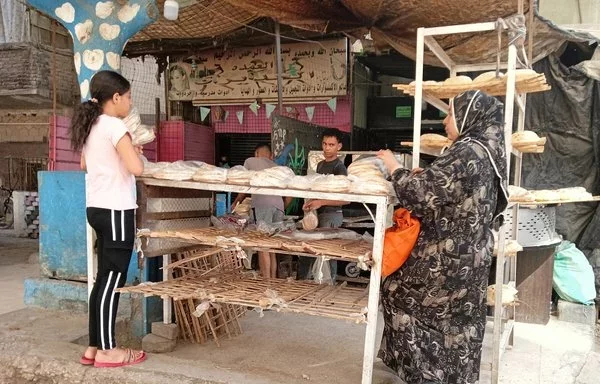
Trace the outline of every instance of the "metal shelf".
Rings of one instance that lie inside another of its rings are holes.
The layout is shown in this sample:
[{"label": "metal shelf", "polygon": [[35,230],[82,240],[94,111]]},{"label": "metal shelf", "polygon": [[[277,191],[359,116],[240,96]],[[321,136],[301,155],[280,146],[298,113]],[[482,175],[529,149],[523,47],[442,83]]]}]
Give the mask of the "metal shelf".
[{"label": "metal shelf", "polygon": [[[435,40],[435,36],[493,31],[497,29],[497,24],[492,22],[431,28],[421,28],[417,29],[415,87],[404,87],[409,93],[414,94],[415,105],[414,110],[413,155],[413,168],[419,167],[421,148],[420,138],[421,134],[421,101],[425,101],[447,113],[448,105],[437,96],[450,96],[441,92],[436,95],[424,89],[423,79],[424,51],[426,45],[447,68],[452,77],[461,72],[482,71],[496,69],[497,63],[469,64],[462,65],[453,61]],[[491,363],[483,368],[491,369],[492,383],[497,384],[499,380],[499,369],[500,359],[504,350],[507,345],[512,345],[514,328],[514,318],[502,319],[502,284],[507,280],[505,276],[505,268],[508,272],[509,280],[515,281],[516,275],[516,256],[505,259],[505,229],[503,225],[499,232],[497,264],[495,280],[496,284],[496,290],[493,321],[493,338]],[[517,94],[516,64],[517,60],[517,47],[512,43],[508,48],[508,59],[506,63],[502,63],[501,67],[506,68],[506,75],[502,82],[501,92],[506,96],[505,100],[516,100],[518,107],[518,114],[517,131],[524,131],[526,100],[524,93]],[[505,103],[504,124],[506,142],[507,164],[507,173],[510,174],[511,152],[516,158],[514,165],[514,185],[519,186],[521,178],[522,152],[512,151],[512,143],[514,103]],[[506,209],[513,209],[512,239],[516,238],[519,205],[512,203]],[[545,80],[540,77],[537,82],[544,82],[539,88],[549,88],[545,84]],[[460,89],[454,89],[452,93]]]}]

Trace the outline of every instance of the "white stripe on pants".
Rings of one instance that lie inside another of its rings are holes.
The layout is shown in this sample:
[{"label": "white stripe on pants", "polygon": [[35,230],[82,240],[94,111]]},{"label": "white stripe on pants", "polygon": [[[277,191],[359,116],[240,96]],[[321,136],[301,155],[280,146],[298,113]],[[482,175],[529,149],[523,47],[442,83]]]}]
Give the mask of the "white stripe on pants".
[{"label": "white stripe on pants", "polygon": [[111,349],[117,347],[112,345],[113,337],[112,332],[113,326],[112,322],[113,320],[113,316],[114,300],[116,293],[116,288],[119,283],[121,275],[120,271],[117,275],[115,282],[115,286],[112,290],[111,294],[111,298],[109,306],[109,314],[108,335],[109,349]]},{"label": "white stripe on pants", "polygon": [[[105,328],[104,323],[104,307],[106,296],[106,295],[111,284],[112,277],[114,272],[110,270],[108,278],[102,297],[99,310],[100,312],[100,333],[101,345],[101,349],[105,350],[106,349],[104,333]],[[110,328],[109,331],[110,333]]]},{"label": "white stripe on pants", "polygon": [[113,210],[111,210],[111,216],[112,234],[112,240],[115,241],[116,241],[116,236],[115,219],[115,211]]}]

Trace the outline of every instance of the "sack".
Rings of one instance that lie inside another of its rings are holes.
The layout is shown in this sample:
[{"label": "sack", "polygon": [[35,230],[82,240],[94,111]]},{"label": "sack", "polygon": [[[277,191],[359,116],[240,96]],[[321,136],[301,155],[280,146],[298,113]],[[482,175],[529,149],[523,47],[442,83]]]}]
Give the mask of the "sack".
[{"label": "sack", "polygon": [[559,246],[554,256],[553,281],[553,286],[555,290],[562,299],[567,301],[589,305],[593,304],[593,300],[596,298],[595,281],[594,273],[592,267],[584,254],[572,243],[564,240]]},{"label": "sack", "polygon": [[393,217],[393,221],[394,225],[386,231],[384,238],[384,243],[382,265],[382,276],[386,277],[398,270],[408,258],[417,241],[420,230],[420,222],[415,218],[411,217],[410,212],[403,208],[395,210]]}]

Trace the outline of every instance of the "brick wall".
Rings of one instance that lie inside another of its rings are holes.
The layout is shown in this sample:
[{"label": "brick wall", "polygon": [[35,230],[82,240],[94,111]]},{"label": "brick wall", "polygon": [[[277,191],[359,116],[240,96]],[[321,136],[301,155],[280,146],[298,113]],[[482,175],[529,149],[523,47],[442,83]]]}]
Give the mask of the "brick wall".
[{"label": "brick wall", "polygon": [[[33,108],[38,107],[47,108],[52,106],[52,98],[53,78],[52,74],[53,54],[51,49],[41,45],[23,44],[0,44],[0,90],[0,104],[4,108]],[[72,53],[68,50],[61,50],[56,51],[56,74],[55,79],[57,87],[57,103],[66,106],[71,106],[74,102],[79,100],[79,88],[77,82]]]}]

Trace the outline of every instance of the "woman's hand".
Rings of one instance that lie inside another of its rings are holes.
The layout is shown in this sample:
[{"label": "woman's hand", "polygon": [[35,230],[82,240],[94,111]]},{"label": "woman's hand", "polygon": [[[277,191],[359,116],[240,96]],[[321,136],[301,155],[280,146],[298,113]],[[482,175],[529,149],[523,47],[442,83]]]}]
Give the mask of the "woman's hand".
[{"label": "woman's hand", "polygon": [[305,211],[316,210],[322,207],[324,205],[323,204],[322,200],[308,200],[303,206],[303,210]]},{"label": "woman's hand", "polygon": [[383,162],[385,166],[388,170],[390,174],[393,174],[399,167],[400,169],[400,165],[398,161],[390,150],[380,150],[377,155]]}]

